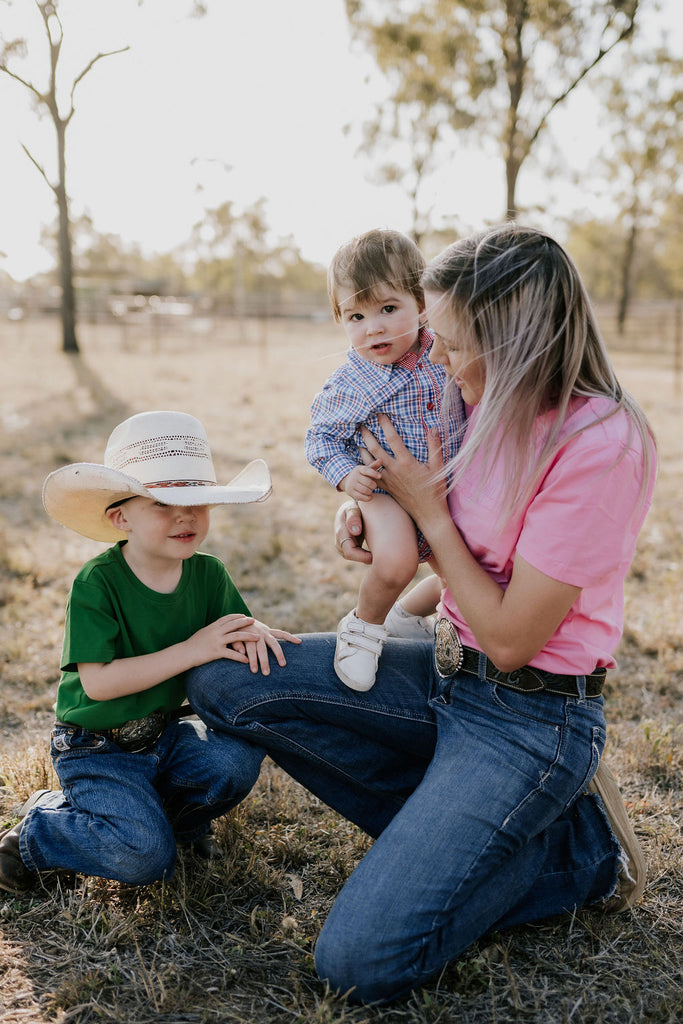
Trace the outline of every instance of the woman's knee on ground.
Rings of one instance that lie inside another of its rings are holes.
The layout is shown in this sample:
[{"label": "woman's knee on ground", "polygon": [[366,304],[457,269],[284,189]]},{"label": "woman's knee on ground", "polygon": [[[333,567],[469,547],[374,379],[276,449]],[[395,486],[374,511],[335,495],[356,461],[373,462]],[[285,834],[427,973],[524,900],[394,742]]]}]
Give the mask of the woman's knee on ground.
[{"label": "woman's knee on ground", "polygon": [[328,983],[331,990],[349,998],[351,1002],[374,1003],[389,1002],[410,991],[412,985],[410,980],[410,966],[400,962],[399,958],[382,950],[376,942],[355,932],[353,927],[339,927],[335,924],[330,926],[329,918],[318,937],[315,949],[315,964],[319,979]]}]

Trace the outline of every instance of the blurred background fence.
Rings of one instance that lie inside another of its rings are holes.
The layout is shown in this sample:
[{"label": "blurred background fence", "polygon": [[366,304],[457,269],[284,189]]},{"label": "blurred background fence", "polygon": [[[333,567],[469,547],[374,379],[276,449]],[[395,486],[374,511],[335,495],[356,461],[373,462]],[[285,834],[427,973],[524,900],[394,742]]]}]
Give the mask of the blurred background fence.
[{"label": "blurred background fence", "polygon": [[[304,326],[308,339],[317,329],[322,337],[335,333],[342,354],[345,346],[343,334],[322,302],[279,304],[276,310],[252,302],[240,312],[207,310],[202,302],[189,298],[171,298],[154,302],[151,298],[134,303],[120,302],[115,308],[102,304],[81,307],[79,327],[84,355],[91,349],[119,345],[123,351],[151,350],[158,351],[187,344],[204,346],[254,344],[267,349],[274,335],[280,337],[283,330],[295,337]],[[650,353],[669,358],[672,369],[681,372],[683,340],[683,302],[678,300],[632,302],[623,329],[619,330],[617,305],[613,302],[595,302],[596,315],[609,350]],[[21,345],[30,337],[45,336],[45,343],[59,345],[59,314],[57,310],[35,305],[0,309],[0,339],[3,345]]]}]

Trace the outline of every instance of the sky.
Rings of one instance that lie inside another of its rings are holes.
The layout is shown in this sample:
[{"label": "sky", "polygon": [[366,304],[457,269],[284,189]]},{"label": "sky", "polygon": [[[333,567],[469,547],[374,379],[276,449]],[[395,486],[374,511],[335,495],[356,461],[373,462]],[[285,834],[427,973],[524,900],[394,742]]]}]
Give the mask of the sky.
[{"label": "sky", "polygon": [[[370,117],[384,86],[367,55],[351,43],[343,0],[209,0],[207,17],[190,20],[191,0],[59,0],[64,36],[61,62],[68,85],[96,54],[129,45],[131,49],[98,62],[75,91],[76,112],[67,132],[67,181],[74,218],[87,211],[98,231],[140,243],[146,254],[167,251],[186,240],[204,211],[232,199],[238,212],[265,196],[265,217],[276,239],[291,237],[307,259],[326,264],[340,243],[374,226],[410,230],[410,205],[399,186],[379,186],[372,178],[372,162],[358,154],[361,124]],[[40,244],[41,229],[56,219],[54,195],[20,147],[23,142],[54,180],[56,143],[51,121],[37,118],[26,89],[0,74],[0,268],[19,281],[51,267],[53,258]],[[456,216],[464,229],[473,229],[500,218],[504,200],[504,171],[501,158],[485,143],[460,145],[432,181],[425,199],[436,216]],[[570,185],[563,176],[542,180],[540,170],[523,169],[517,197],[524,204],[543,193],[557,218],[591,207],[592,196],[581,180],[601,144],[601,125],[588,87],[552,122],[557,158],[578,170],[578,184]],[[45,87],[47,62],[44,30],[31,0],[0,1],[0,35],[4,41],[23,35],[29,39],[28,58],[15,68],[39,87]],[[679,0],[667,0],[656,24],[664,24],[683,55],[683,22]]]}]

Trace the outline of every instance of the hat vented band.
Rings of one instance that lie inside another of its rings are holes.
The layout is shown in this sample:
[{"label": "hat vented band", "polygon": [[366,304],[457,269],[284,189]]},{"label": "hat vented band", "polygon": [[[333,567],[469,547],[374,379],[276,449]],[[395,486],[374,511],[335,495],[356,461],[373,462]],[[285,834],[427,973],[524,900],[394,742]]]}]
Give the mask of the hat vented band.
[{"label": "hat vented band", "polygon": [[219,485],[214,481],[207,480],[169,480],[144,483],[145,488],[186,487],[215,487]]}]

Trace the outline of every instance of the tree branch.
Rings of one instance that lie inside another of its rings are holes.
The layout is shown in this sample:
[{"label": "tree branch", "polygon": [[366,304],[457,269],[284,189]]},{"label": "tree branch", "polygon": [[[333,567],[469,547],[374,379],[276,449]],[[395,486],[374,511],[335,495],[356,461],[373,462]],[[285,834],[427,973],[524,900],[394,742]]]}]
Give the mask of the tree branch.
[{"label": "tree branch", "polygon": [[57,192],[55,187],[49,179],[44,169],[37,161],[25,145],[21,142],[21,147],[29,159],[34,165],[41,175],[49,187],[56,196]]},{"label": "tree branch", "polygon": [[72,85],[70,96],[70,104],[71,108],[68,117],[69,120],[74,111],[74,94],[76,89],[79,84],[92,69],[97,62],[107,57],[128,51],[131,46],[126,46],[116,50],[99,53],[91,60],[75,79]]},{"label": "tree branch", "polygon": [[637,3],[629,23],[607,49],[601,48],[596,56],[590,63],[586,65],[566,89],[554,99],[540,119],[535,130],[528,139],[527,152],[530,150],[554,109],[566,99],[576,88],[591,70],[620,43],[631,35],[635,27],[635,17],[638,5]]},{"label": "tree branch", "polygon": [[0,70],[32,92],[39,102],[46,102],[44,97],[33,84],[27,81],[17,74],[9,69],[5,64],[0,64]]}]

